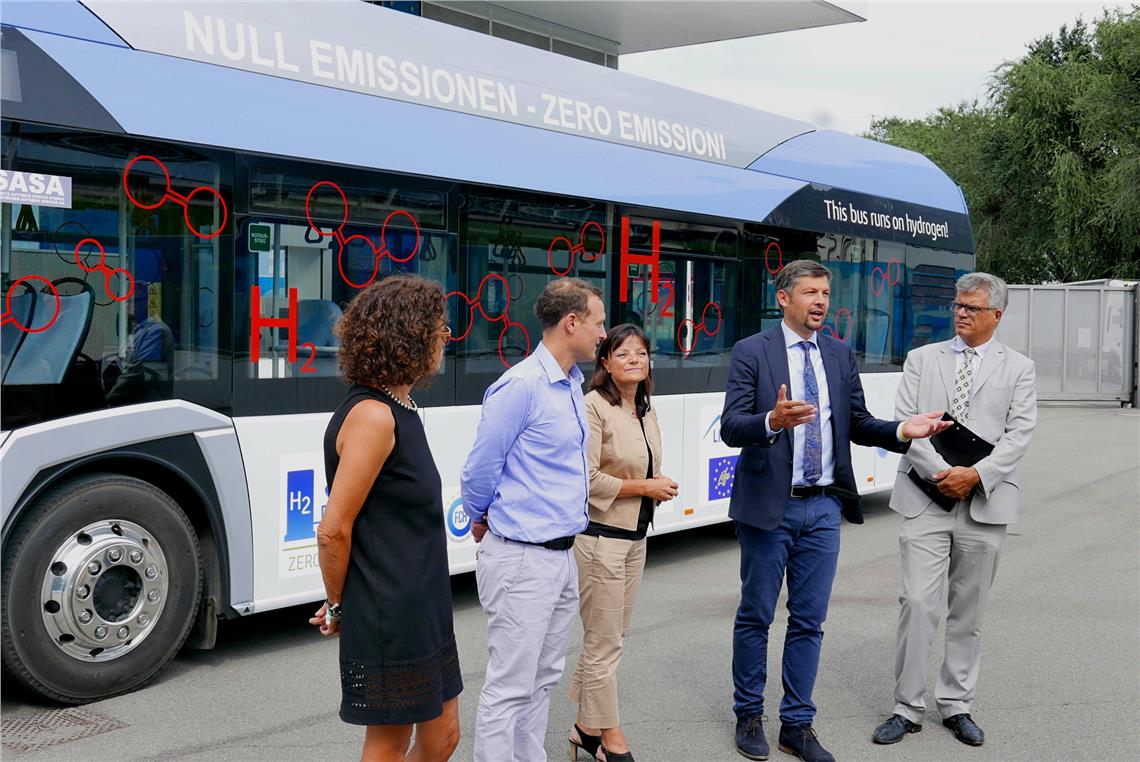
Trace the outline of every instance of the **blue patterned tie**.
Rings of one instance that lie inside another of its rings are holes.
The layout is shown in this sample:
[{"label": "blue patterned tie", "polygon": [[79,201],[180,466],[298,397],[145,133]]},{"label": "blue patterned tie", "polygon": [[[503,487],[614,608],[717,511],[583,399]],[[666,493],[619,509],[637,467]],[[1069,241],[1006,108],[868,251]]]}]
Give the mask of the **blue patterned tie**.
[{"label": "blue patterned tie", "polygon": [[797,344],[804,350],[804,363],[803,377],[805,393],[804,401],[814,406],[818,412],[811,422],[804,424],[805,433],[803,463],[803,481],[809,485],[817,483],[822,474],[822,446],[819,407],[819,391],[811,357],[812,342],[802,341]]}]

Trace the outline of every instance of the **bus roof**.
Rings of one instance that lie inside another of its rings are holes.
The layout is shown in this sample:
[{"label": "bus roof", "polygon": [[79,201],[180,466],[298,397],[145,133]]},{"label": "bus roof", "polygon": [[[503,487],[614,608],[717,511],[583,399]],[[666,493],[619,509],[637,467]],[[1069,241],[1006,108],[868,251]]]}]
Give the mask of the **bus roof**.
[{"label": "bus roof", "polygon": [[[905,216],[946,223],[952,232],[924,245],[973,250],[965,203],[959,188],[936,166],[920,154],[811,125],[601,67],[355,1],[293,4],[284,23],[267,3],[111,3],[91,0],[84,6],[77,2],[4,2],[3,24],[14,28],[73,81],[75,101],[91,100],[105,122],[125,133],[340,164],[615,201],[621,203],[822,230],[845,229],[869,237],[900,238],[897,228]],[[3,102],[6,116],[36,121],[36,86],[24,86],[22,103]],[[896,231],[857,224],[860,209],[897,218]],[[48,111],[67,96],[55,89],[39,96]],[[851,209],[856,222],[838,218],[838,204]],[[75,127],[100,125],[99,118],[76,118]]]}]

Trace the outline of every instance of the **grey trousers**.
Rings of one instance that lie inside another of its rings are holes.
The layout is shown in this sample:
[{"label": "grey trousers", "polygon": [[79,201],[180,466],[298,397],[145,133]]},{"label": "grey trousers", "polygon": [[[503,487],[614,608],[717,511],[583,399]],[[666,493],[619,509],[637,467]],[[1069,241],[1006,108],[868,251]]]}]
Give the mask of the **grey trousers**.
[{"label": "grey trousers", "polygon": [[486,635],[489,659],[476,717],[474,759],[478,762],[545,762],[544,742],[549,716],[549,695],[561,677],[579,601],[578,571],[572,550],[557,551],[508,541],[488,532],[478,548],[476,574],[479,599],[488,618]]},{"label": "grey trousers", "polygon": [[920,724],[924,719],[926,704],[924,699],[932,644],[941,616],[941,601],[945,579],[949,579],[944,657],[935,690],[935,701],[942,718],[970,712],[976,693],[982,653],[981,630],[984,611],[997,568],[999,554],[1006,532],[1006,526],[977,523],[969,515],[968,504],[960,501],[950,513],[933,505],[917,517],[903,519],[899,540],[902,578],[901,606],[896,642],[894,712]]}]

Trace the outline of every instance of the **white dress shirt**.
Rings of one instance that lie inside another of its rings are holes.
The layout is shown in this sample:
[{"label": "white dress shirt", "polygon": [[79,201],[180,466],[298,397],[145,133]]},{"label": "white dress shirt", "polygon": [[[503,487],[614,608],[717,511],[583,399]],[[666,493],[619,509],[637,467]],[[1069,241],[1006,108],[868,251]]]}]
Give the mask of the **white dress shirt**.
[{"label": "white dress shirt", "polygon": [[[813,333],[807,341],[811,342],[810,356],[819,393],[818,417],[821,435],[821,476],[814,486],[826,486],[834,483],[834,446],[831,422],[831,409],[826,374],[817,340],[817,334]],[[785,322],[781,321],[788,362],[790,382],[787,398],[791,400],[806,400],[806,390],[803,376],[804,370],[804,349],[797,344],[805,340],[790,329]],[[793,454],[792,485],[805,485],[803,474],[806,428],[805,424],[793,427]],[[771,410],[764,419],[769,438],[777,435],[770,425]]]}]

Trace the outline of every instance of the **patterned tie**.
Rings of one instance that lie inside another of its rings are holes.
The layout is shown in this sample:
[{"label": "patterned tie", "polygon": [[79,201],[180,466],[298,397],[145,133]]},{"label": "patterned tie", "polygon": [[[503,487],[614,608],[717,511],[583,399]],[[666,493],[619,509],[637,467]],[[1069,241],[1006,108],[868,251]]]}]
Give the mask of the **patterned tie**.
[{"label": "patterned tie", "polygon": [[960,422],[968,421],[973,374],[973,360],[976,350],[967,346],[963,351],[963,361],[956,374],[954,382],[954,392],[951,404],[951,416]]},{"label": "patterned tie", "polygon": [[804,353],[804,366],[803,375],[805,394],[804,401],[814,406],[818,411],[812,421],[804,425],[805,430],[803,468],[803,479],[808,485],[815,484],[822,475],[822,446],[819,407],[819,390],[811,359],[812,342],[802,341],[798,343]]}]

